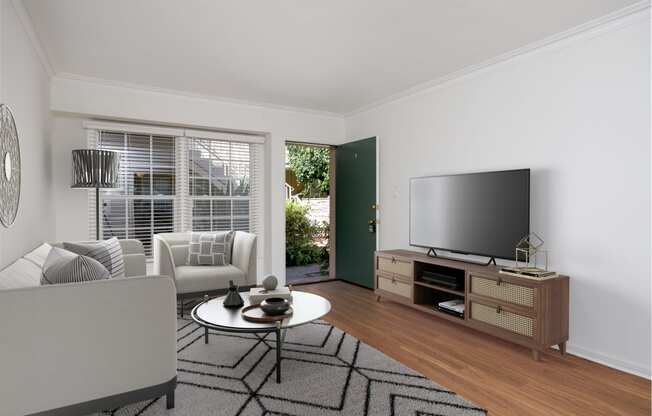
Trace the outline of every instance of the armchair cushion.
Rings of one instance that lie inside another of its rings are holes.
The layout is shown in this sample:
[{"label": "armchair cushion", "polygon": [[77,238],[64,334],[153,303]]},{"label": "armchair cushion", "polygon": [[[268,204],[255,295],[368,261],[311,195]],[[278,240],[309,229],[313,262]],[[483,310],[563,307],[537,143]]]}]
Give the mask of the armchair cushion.
[{"label": "armchair cushion", "polygon": [[226,265],[222,266],[203,266],[199,267],[193,266],[180,266],[176,268],[176,287],[178,293],[190,293],[211,291],[220,288],[227,288],[229,280],[233,280],[237,285],[242,285],[246,284],[245,275],[243,271],[232,265]]}]

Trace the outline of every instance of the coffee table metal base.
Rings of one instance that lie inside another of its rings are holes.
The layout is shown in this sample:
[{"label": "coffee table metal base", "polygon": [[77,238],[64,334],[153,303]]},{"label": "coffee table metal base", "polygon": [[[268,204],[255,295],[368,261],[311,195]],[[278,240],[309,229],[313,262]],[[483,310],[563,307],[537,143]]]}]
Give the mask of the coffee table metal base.
[{"label": "coffee table metal base", "polygon": [[[282,352],[282,348],[285,337],[287,330],[281,328],[281,321],[278,321],[274,330],[276,338],[276,382],[281,384],[281,370]],[[204,326],[204,338],[205,344],[209,344],[209,327]],[[257,332],[253,332],[258,338],[263,339]],[[273,331],[264,331],[269,333]],[[232,332],[230,331],[223,331],[226,332]],[[243,332],[242,330],[237,332]]]}]

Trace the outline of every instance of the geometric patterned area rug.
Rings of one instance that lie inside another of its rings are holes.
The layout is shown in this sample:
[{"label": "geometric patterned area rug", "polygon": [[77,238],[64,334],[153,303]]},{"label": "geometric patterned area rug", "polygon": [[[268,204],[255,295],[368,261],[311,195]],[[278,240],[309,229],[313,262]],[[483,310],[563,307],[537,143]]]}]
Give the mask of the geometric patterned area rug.
[{"label": "geometric patterned area rug", "polygon": [[275,333],[260,338],[253,334],[232,334],[210,331],[208,346],[203,341],[204,330],[187,317],[178,319],[178,380],[175,409],[166,410],[164,397],[105,412],[102,415],[129,416],[170,416],[203,415],[248,416],[333,416],[344,415],[421,416],[486,415],[485,411],[462,398],[326,322],[319,321],[288,330],[283,349],[283,379],[281,385],[275,382]]}]

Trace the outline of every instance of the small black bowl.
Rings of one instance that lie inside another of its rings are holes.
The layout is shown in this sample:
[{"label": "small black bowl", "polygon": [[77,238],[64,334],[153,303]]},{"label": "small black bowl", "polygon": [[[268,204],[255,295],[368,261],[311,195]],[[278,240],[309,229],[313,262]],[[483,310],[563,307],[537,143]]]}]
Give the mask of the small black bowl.
[{"label": "small black bowl", "polygon": [[275,297],[264,299],[260,304],[260,307],[265,314],[275,316],[284,314],[290,307],[289,303],[286,299]]}]

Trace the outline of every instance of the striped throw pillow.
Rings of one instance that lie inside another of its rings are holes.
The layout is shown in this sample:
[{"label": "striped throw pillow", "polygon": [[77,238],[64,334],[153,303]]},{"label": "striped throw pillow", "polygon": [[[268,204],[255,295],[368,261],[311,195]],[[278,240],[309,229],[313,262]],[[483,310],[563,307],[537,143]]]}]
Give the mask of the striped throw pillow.
[{"label": "striped throw pillow", "polygon": [[83,243],[76,243],[64,242],[64,248],[74,253],[93,258],[102,264],[109,272],[112,278],[121,277],[125,277],[123,253],[121,247],[117,238],[114,237],[108,240]]},{"label": "striped throw pillow", "polygon": [[108,270],[100,263],[92,258],[76,254],[54,246],[51,250],[43,266],[41,281],[41,285],[51,284],[72,283],[106,279],[111,278]]}]

